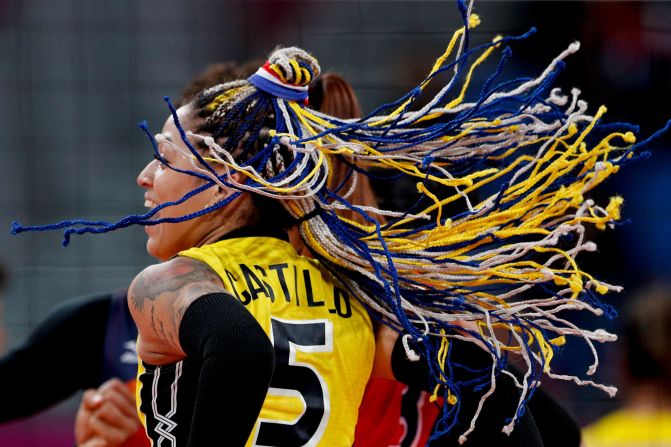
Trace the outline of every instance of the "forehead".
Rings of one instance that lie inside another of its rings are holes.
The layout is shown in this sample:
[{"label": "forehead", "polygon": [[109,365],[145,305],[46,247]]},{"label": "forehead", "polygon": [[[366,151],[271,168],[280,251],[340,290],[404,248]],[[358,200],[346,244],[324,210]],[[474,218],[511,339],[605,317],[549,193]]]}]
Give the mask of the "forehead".
[{"label": "forehead", "polygon": [[[193,120],[191,118],[191,105],[186,105],[177,109],[176,113],[180,124],[184,130],[196,130],[190,128]],[[166,120],[163,127],[162,133],[171,132],[174,136],[178,136],[179,132],[175,123],[173,115],[171,113]]]},{"label": "forehead", "polygon": [[[200,152],[207,149],[200,138],[191,136],[188,137],[188,144],[184,141],[179,129],[175,123],[172,113],[167,119],[160,133],[154,135],[155,140],[162,150],[171,148],[183,153],[189,154],[192,150],[187,146],[191,145],[192,148]],[[176,112],[178,121],[182,129],[185,133],[192,132],[201,134],[199,123],[200,119],[193,114],[193,108],[191,104],[188,104],[179,108]]]}]

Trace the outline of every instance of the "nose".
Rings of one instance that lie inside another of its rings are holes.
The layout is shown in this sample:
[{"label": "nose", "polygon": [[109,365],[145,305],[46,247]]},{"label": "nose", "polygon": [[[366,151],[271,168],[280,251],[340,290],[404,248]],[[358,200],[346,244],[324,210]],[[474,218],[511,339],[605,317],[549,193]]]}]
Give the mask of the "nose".
[{"label": "nose", "polygon": [[139,186],[143,188],[149,188],[152,186],[157,160],[153,160],[147,164],[142,170],[137,177],[136,181]]}]

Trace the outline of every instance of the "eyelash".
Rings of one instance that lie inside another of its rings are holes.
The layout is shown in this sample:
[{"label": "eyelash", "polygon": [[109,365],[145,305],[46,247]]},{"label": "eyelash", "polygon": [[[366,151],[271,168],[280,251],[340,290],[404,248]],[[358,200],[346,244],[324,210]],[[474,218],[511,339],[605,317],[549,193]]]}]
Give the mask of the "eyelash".
[{"label": "eyelash", "polygon": [[164,169],[166,164],[169,163],[169,162],[163,154],[160,155],[154,154],[153,159],[154,157],[154,160],[158,161],[158,169],[160,170]]}]

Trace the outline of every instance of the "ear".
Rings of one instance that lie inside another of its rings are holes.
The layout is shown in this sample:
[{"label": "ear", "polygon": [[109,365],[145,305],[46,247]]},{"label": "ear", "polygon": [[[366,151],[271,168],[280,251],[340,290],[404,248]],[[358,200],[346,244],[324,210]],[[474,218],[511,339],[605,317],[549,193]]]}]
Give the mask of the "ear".
[{"label": "ear", "polygon": [[240,172],[235,172],[231,174],[232,179],[236,182],[238,183],[242,183],[247,180],[247,175],[244,174]]},{"label": "ear", "polygon": [[[224,199],[232,194],[238,190],[232,188],[228,188],[220,185],[216,185],[212,187],[213,200],[213,204]],[[247,176],[239,172],[235,172],[230,175],[232,181],[238,183],[244,182],[247,178]]]}]

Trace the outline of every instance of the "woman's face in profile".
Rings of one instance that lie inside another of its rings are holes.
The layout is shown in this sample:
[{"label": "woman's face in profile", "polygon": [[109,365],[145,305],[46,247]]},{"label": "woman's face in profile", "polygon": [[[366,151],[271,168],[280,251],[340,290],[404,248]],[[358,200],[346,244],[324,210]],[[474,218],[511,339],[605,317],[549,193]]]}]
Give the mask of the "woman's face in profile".
[{"label": "woman's face in profile", "polygon": [[[177,223],[164,223],[144,227],[148,237],[146,248],[149,254],[160,260],[167,260],[181,251],[198,245],[217,225],[217,220],[207,214],[193,219]],[[162,204],[179,200],[186,194],[203,184],[203,180],[171,169],[158,160],[154,160],[147,164],[137,177],[137,183],[146,190],[144,197],[144,206],[150,209]],[[193,156],[182,139],[171,115],[166,121],[161,133],[156,138],[160,155],[173,168],[194,171]],[[174,218],[192,214],[217,202],[215,195],[217,188],[212,187],[178,205],[170,206],[160,210],[152,219]],[[184,106],[177,111],[178,117],[185,130],[190,130],[188,114],[190,106]]]}]

